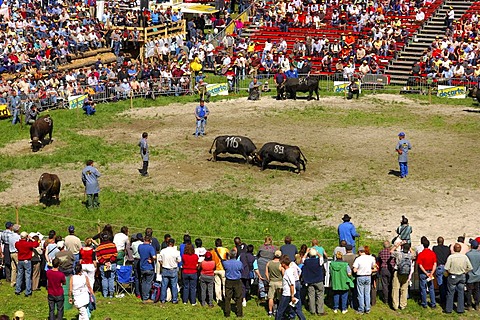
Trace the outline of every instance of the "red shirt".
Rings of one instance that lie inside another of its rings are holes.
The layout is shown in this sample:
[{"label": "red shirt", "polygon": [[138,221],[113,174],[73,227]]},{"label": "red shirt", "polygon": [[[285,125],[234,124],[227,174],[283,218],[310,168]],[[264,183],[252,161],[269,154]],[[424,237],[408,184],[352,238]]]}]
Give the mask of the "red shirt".
[{"label": "red shirt", "polygon": [[56,296],[62,296],[64,295],[64,291],[62,287],[63,284],[66,284],[66,279],[64,273],[57,270],[58,271],[51,270],[47,270],[46,275],[48,281],[47,284],[47,290],[49,295]]},{"label": "red shirt", "polygon": [[183,264],[183,273],[188,274],[196,274],[197,272],[198,256],[195,254],[183,254],[182,260]]},{"label": "red shirt", "polygon": [[93,264],[93,260],[94,250],[92,249],[86,250],[83,248],[81,248],[79,252],[80,253],[80,257],[82,260],[82,264]]},{"label": "red shirt", "polygon": [[214,272],[216,264],[215,265],[215,261],[208,261],[204,260],[201,264],[201,274],[203,275],[210,276],[214,276]]},{"label": "red shirt", "polygon": [[19,261],[30,260],[32,259],[33,252],[33,248],[39,247],[39,243],[36,241],[28,241],[25,239],[20,239],[19,241],[15,243],[15,248],[17,249],[18,253],[18,259]]},{"label": "red shirt", "polygon": [[418,265],[422,265],[424,269],[428,271],[433,269],[433,265],[437,262],[437,258],[435,253],[430,249],[426,248],[418,255],[417,259],[417,263]]}]

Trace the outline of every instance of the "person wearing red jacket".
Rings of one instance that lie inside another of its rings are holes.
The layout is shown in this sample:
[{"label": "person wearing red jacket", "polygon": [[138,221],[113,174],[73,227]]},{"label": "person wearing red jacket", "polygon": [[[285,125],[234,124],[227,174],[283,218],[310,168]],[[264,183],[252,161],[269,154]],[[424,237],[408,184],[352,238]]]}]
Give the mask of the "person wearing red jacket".
[{"label": "person wearing red jacket", "polygon": [[25,297],[28,297],[32,295],[32,266],[31,261],[33,253],[33,249],[39,246],[39,242],[31,240],[29,236],[25,231],[20,234],[20,240],[14,244],[16,249],[17,249],[18,253],[17,276],[16,281],[15,295],[20,295],[21,294],[24,278],[25,280]]}]

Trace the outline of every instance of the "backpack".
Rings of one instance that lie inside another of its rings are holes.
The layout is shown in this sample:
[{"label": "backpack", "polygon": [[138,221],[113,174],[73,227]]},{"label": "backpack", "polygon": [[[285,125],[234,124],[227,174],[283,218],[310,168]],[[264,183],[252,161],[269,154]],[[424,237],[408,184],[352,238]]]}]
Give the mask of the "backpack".
[{"label": "backpack", "polygon": [[153,300],[154,303],[156,303],[160,300],[161,292],[161,284],[156,282],[155,281],[152,285],[152,287],[150,293],[150,299]]},{"label": "backpack", "polygon": [[411,271],[411,258],[409,253],[407,254],[406,255],[403,251],[401,254],[401,258],[398,264],[397,265],[397,270],[399,275],[409,275]]}]

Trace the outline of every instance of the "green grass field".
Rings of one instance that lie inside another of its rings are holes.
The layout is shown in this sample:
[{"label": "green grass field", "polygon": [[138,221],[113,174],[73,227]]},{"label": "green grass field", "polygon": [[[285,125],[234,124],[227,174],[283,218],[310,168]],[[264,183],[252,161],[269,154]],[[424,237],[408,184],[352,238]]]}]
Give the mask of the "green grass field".
[{"label": "green grass field", "polygon": [[[64,235],[69,225],[75,225],[77,233],[82,239],[95,234],[105,223],[111,223],[117,232],[122,225],[129,226],[131,234],[143,231],[145,227],[153,227],[155,236],[160,238],[167,232],[179,241],[185,233],[202,238],[205,247],[211,248],[216,237],[222,238],[226,246],[233,247],[233,236],[239,236],[246,242],[259,246],[267,235],[273,236],[276,245],[280,245],[285,235],[293,235],[295,245],[308,244],[312,238],[318,238],[330,255],[337,242],[336,229],[324,225],[320,216],[312,215],[297,215],[289,210],[279,211],[262,209],[254,199],[215,190],[181,190],[170,188],[163,192],[159,192],[137,189],[133,178],[125,177],[128,188],[119,190],[113,187],[103,188],[100,197],[101,209],[88,212],[82,205],[83,199],[73,192],[76,187],[72,185],[64,185],[65,194],[61,196],[61,205],[47,208],[30,204],[18,207],[19,218],[24,230],[41,232],[46,235],[51,228]],[[123,141],[107,141],[101,136],[85,139],[84,133],[90,130],[127,126],[133,122],[133,118],[117,115],[130,108],[130,101],[101,105],[95,117],[84,117],[79,110],[51,110],[55,123],[54,139],[58,138],[62,144],[51,152],[27,153],[0,153],[0,174],[16,179],[11,170],[25,170],[43,168],[64,168],[68,169],[81,167],[86,159],[93,158],[104,168],[107,174],[116,170],[115,164],[132,161],[128,150],[136,149],[136,145]],[[455,121],[445,116],[418,115],[403,109],[403,103],[393,103],[381,111],[376,112],[357,110],[335,110],[320,105],[298,110],[279,110],[267,111],[265,116],[279,122],[289,119],[295,123],[313,121],[324,122],[328,126],[346,127],[353,126],[375,127],[400,125],[403,121],[410,121],[413,128],[451,132],[467,135],[477,133],[480,128],[477,119],[471,118]],[[96,320],[108,317],[115,319],[223,319],[222,310],[218,307],[210,309],[180,305],[142,305],[138,299],[128,297],[109,300],[99,297],[98,308],[92,316]],[[304,207],[314,207],[323,201],[344,210],[343,201],[377,192],[380,188],[375,182],[352,178],[347,181],[338,181],[329,185],[310,202],[303,202]],[[14,295],[13,290],[4,282],[0,287],[0,313],[11,315],[17,310],[24,310],[28,319],[47,319],[48,311],[45,289],[34,293],[32,299]],[[327,308],[328,318],[363,319],[423,319],[442,318],[441,309],[424,310],[413,300],[409,300],[409,307],[402,313],[396,313],[380,302],[373,308],[371,315],[360,317],[351,310],[345,315],[335,315]],[[0,121],[0,148],[7,148],[11,144],[29,138],[27,127],[11,126],[8,120]],[[153,106],[167,107],[172,103],[192,103],[196,97],[168,98],[154,100],[134,100],[134,108],[147,108]],[[250,300],[245,311],[245,319],[266,319],[265,307]],[[171,146],[158,150],[153,150],[152,155],[170,156],[174,160],[186,158],[177,149],[174,141]],[[373,252],[379,252],[381,240],[368,237],[368,230],[360,230],[362,234],[361,245],[371,245]],[[237,184],[253,184],[255,178],[247,175],[242,182],[234,174],[222,176],[233,188]],[[16,212],[14,206],[0,207],[0,221],[15,220]],[[0,192],[10,188],[12,181],[0,181]],[[469,313],[461,317],[454,316],[450,318],[478,318],[478,313]],[[66,319],[74,319],[77,310],[69,310],[66,314]],[[425,97],[416,97],[419,104],[428,103]],[[39,177],[33,175],[30,180],[34,185]],[[277,173],[272,171],[269,175],[271,181]],[[316,318],[307,314],[307,319]]]}]

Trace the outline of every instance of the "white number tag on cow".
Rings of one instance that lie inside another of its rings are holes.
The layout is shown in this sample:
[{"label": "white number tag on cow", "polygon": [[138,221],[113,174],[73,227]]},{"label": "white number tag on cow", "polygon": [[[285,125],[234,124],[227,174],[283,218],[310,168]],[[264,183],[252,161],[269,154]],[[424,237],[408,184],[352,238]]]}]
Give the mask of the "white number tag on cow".
[{"label": "white number tag on cow", "polygon": [[239,142],[240,140],[241,142],[241,138],[237,137],[229,137],[225,139],[227,140],[226,141],[227,147],[232,148],[238,148]]},{"label": "white number tag on cow", "polygon": [[284,152],[284,146],[279,145],[275,145],[274,148],[274,152],[279,154],[283,154]]}]

